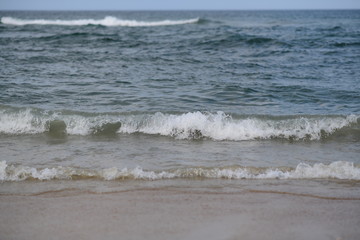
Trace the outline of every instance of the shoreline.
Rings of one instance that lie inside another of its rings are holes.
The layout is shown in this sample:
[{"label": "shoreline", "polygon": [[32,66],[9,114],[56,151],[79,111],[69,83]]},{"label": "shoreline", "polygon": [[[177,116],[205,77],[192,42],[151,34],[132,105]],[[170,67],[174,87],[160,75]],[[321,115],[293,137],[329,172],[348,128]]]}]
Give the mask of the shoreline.
[{"label": "shoreline", "polygon": [[52,191],[39,194],[27,195],[0,195],[0,235],[1,239],[135,239],[313,239],[357,239],[360,233],[359,227],[360,223],[360,199],[323,197],[309,194],[295,194],[284,192],[252,190],[234,193],[218,192],[190,191],[154,188],[102,193],[71,191]]}]

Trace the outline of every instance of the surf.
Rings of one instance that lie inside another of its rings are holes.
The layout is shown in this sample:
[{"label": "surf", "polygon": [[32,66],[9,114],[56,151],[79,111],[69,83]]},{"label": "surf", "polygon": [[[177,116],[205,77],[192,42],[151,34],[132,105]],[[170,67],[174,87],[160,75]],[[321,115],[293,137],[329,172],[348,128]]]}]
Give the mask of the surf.
[{"label": "surf", "polygon": [[198,18],[179,20],[173,20],[151,21],[145,21],[129,20],[121,19],[111,16],[107,16],[102,19],[79,19],[71,20],[49,19],[22,19],[10,17],[1,17],[1,23],[11,25],[23,26],[24,25],[47,25],[70,26],[77,26],[96,25],[100,25],[110,27],[142,27],[163,26],[176,25],[191,24],[198,23],[200,19]]},{"label": "surf", "polygon": [[120,181],[127,180],[143,180],[150,181],[168,179],[249,179],[255,180],[260,179],[264,180],[269,179],[329,179],[354,180],[360,180],[360,168],[356,166],[352,162],[342,161],[333,162],[329,164],[318,163],[311,165],[304,163],[298,164],[295,168],[287,167],[268,167],[264,168],[258,167],[231,166],[227,167],[192,167],[153,171],[151,170],[145,170],[140,167],[131,168],[120,168],[115,167],[102,169],[89,169],[60,166],[49,168],[36,168],[28,166],[21,166],[9,165],[4,161],[0,161],[0,181],[6,182],[30,180],[73,180],[88,179],[92,178],[102,180],[116,180]]},{"label": "surf", "polygon": [[356,115],[300,115],[284,116],[258,115],[234,115],[221,112],[202,112],[170,113],[163,112],[149,113],[89,113],[65,111],[53,112],[29,108],[23,109],[7,108],[0,110],[0,135],[22,135],[45,134],[58,137],[75,135],[82,136],[109,136],[135,134],[142,134],[156,136],[163,136],[186,140],[198,140],[207,139],[215,141],[242,141],[283,139],[291,141],[314,141],[347,137],[359,138],[359,125],[360,117]]}]

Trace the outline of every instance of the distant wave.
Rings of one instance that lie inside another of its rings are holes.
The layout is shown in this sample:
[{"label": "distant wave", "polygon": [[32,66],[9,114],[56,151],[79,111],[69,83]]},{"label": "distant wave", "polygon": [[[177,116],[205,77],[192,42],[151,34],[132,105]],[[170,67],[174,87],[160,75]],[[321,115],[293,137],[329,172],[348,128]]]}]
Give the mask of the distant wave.
[{"label": "distant wave", "polygon": [[27,166],[21,166],[9,165],[4,161],[0,161],[0,181],[17,181],[30,180],[75,179],[87,179],[92,178],[104,180],[124,180],[129,179],[150,180],[173,179],[177,178],[188,179],[196,179],[200,178],[209,179],[333,179],[360,180],[360,168],[352,163],[344,161],[339,161],[328,164],[319,163],[312,165],[301,163],[294,168],[286,167],[273,167],[263,168],[238,166],[217,168],[219,167],[210,168],[198,167],[181,168],[159,171],[148,171],[138,167],[131,169],[126,168],[120,169],[115,167],[104,169],[86,169],[60,166],[51,168],[45,168],[39,169]]},{"label": "distant wave", "polygon": [[74,26],[94,25],[111,26],[120,26],[135,27],[158,26],[176,25],[197,23],[199,22],[199,18],[180,20],[174,20],[152,21],[148,21],[126,20],[121,19],[111,16],[107,16],[104,18],[99,20],[93,19],[64,20],[58,20],[60,19],[55,20],[39,19],[19,19],[11,17],[2,17],[0,21],[4,24],[17,25],[53,25]]},{"label": "distant wave", "polygon": [[204,47],[207,48],[211,47],[216,48],[230,48],[248,46],[257,46],[261,47],[270,46],[291,47],[290,43],[279,38],[277,38],[266,36],[251,35],[242,33],[223,33],[210,37],[206,36],[197,40],[196,44],[200,47]]},{"label": "distant wave", "polygon": [[140,133],[144,134],[168,136],[178,139],[203,139],[240,141],[249,140],[272,139],[303,140],[316,140],[348,136],[359,138],[360,130],[360,117],[356,115],[340,116],[300,116],[234,116],[228,115],[223,112],[212,113],[206,112],[192,112],[175,114],[163,113],[119,113],[105,114],[64,112],[47,112],[36,109],[0,109],[0,134],[11,135],[38,134],[46,133],[54,136],[77,135],[107,135]]}]

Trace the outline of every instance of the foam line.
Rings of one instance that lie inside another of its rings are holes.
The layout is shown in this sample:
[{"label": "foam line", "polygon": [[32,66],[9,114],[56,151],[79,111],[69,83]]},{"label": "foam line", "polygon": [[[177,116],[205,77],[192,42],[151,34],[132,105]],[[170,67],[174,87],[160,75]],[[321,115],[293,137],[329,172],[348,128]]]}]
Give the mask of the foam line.
[{"label": "foam line", "polygon": [[0,21],[4,24],[15,25],[51,25],[72,26],[98,25],[115,27],[116,26],[139,27],[161,26],[174,25],[188,24],[197,23],[199,20],[199,18],[180,20],[174,20],[152,21],[123,20],[112,16],[107,16],[104,18],[99,20],[93,19],[64,20],[60,20],[58,19],[54,20],[38,19],[21,19],[10,17],[2,17]]},{"label": "foam line", "polygon": [[0,110],[0,134],[15,135],[31,134],[52,133],[59,135],[65,134],[70,135],[89,135],[98,134],[102,135],[129,134],[139,133],[151,135],[160,135],[172,137],[179,139],[209,139],[219,141],[227,140],[234,141],[239,141],[267,139],[312,140],[318,140],[333,136],[340,131],[340,136],[345,134],[359,134],[359,121],[360,117],[355,115],[341,116],[290,116],[286,117],[256,116],[241,117],[235,118],[222,112],[213,113],[205,112],[191,112],[179,114],[156,113],[150,114],[111,114],[113,115],[101,114],[93,115],[78,113],[51,113],[41,112],[30,109],[24,109],[15,111]]},{"label": "foam line", "polygon": [[177,178],[188,179],[195,179],[199,178],[212,179],[332,179],[355,180],[360,180],[360,168],[356,166],[351,162],[339,161],[328,164],[319,163],[312,165],[301,163],[296,166],[296,168],[282,167],[260,168],[236,166],[238,167],[206,168],[199,167],[193,168],[182,168],[159,171],[155,171],[143,170],[140,166],[133,169],[124,168],[120,169],[115,167],[104,169],[81,169],[61,166],[50,168],[37,169],[29,166],[19,166],[9,165],[4,161],[0,161],[0,181],[21,181],[29,179],[41,180],[64,179],[70,180],[74,178],[95,178],[103,180],[124,180],[128,179],[149,180],[173,179]]}]

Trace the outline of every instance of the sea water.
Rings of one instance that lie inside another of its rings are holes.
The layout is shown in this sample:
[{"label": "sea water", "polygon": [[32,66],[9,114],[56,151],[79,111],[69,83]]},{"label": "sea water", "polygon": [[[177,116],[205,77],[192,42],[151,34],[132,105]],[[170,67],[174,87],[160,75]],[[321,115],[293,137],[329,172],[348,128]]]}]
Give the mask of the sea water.
[{"label": "sea water", "polygon": [[108,11],[68,12],[0,11],[0,176],[2,192],[38,191],[70,188],[108,190],[141,186],[181,185],[187,187],[221,188],[259,186],[266,189],[276,186],[316,185],[316,192],[327,187],[329,183],[359,192],[360,166],[360,11],[355,10],[331,11]]}]

